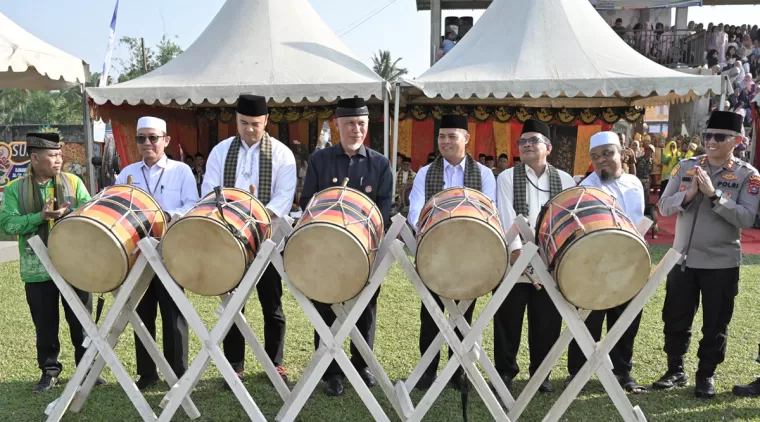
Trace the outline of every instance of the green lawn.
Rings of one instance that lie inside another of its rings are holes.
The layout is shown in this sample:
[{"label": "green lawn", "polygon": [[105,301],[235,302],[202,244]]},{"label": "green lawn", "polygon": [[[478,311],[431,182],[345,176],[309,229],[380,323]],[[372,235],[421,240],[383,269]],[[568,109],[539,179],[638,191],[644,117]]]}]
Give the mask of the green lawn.
[{"label": "green lawn", "polygon": [[[629,396],[634,404],[639,404],[649,420],[664,421],[685,421],[760,420],[760,400],[734,398],[730,392],[733,384],[750,382],[760,371],[760,366],[754,362],[760,337],[760,320],[757,316],[757,301],[760,294],[760,256],[748,256],[741,273],[741,287],[730,332],[727,361],[718,368],[716,379],[717,399],[702,402],[693,397],[693,386],[668,392],[651,392],[645,395]],[[34,332],[18,272],[18,262],[0,265],[0,372],[0,421],[42,421],[45,406],[62,392],[62,386],[47,394],[31,394],[31,388],[39,376],[35,361]],[[407,377],[418,360],[419,300],[398,266],[394,266],[381,291],[378,314],[378,326],[375,352],[393,381]],[[643,384],[651,384],[665,371],[665,356],[662,350],[661,308],[664,298],[664,288],[660,288],[645,310],[636,344],[634,376]],[[81,414],[70,414],[63,420],[110,421],[139,420],[139,416],[111,374],[105,371],[109,385],[94,390]],[[246,415],[231,393],[222,392],[220,388],[221,376],[212,364],[192,396],[202,414],[201,420],[216,421],[245,421]],[[313,354],[311,326],[291,295],[286,293],[284,300],[288,324],[285,363],[292,382],[296,381]],[[299,416],[304,421],[350,421],[371,420],[370,414],[349,385],[343,398],[328,398],[319,385]],[[597,379],[592,379],[590,386],[570,408],[565,419],[569,421],[600,421],[621,420]],[[247,362],[247,387],[266,417],[272,420],[283,404],[249,350]],[[566,373],[564,357],[552,376],[557,392],[537,396],[522,416],[524,421],[539,421],[559,396]],[[425,418],[430,421],[459,421],[461,417],[459,394],[448,387]],[[130,328],[116,349],[129,372],[135,374],[133,335]],[[73,372],[73,353],[68,338],[68,328],[63,322],[60,335],[65,378]],[[192,301],[209,325],[215,320],[214,313],[219,301],[209,298],[193,297]],[[491,421],[490,415],[473,389],[470,401],[470,421]],[[255,299],[250,301],[247,315],[257,333],[262,333],[259,304]],[[687,369],[692,378],[696,368],[696,348],[701,320],[698,316],[695,326],[696,337],[687,360]],[[156,410],[167,388],[163,385],[145,394]],[[372,390],[392,420],[397,419],[380,388]],[[524,332],[520,364],[525,372],[528,366],[527,338]],[[490,325],[484,336],[484,348],[492,354],[492,329]],[[515,382],[516,393],[524,387],[528,375],[523,371]],[[196,337],[191,336],[190,359],[194,357],[200,348]],[[666,250],[662,247],[654,247],[655,258],[659,259]],[[174,419],[187,420],[181,408]],[[412,400],[419,401],[423,395],[415,390]]]}]

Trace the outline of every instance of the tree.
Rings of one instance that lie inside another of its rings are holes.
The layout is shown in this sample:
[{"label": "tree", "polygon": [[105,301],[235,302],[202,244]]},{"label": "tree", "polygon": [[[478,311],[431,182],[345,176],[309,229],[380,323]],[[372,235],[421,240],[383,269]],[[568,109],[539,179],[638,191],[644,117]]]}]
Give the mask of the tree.
[{"label": "tree", "polygon": [[159,43],[155,46],[155,51],[149,47],[145,47],[145,62],[143,62],[143,51],[140,39],[135,37],[121,37],[120,44],[125,45],[129,51],[129,55],[127,59],[117,59],[121,68],[118,82],[124,82],[135,78],[145,74],[145,67],[147,67],[147,73],[167,63],[183,52],[182,48],[174,42],[175,36],[171,37],[164,35]]},{"label": "tree", "polygon": [[372,59],[373,63],[373,70],[384,79],[389,82],[395,82],[398,77],[408,74],[408,69],[397,67],[402,58],[399,58],[393,61],[388,50],[380,50],[374,54]]}]

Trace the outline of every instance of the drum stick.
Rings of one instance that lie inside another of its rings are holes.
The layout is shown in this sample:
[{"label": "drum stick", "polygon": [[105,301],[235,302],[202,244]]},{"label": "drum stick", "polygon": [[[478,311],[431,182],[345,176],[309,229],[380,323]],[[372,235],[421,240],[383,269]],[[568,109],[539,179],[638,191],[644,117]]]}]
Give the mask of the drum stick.
[{"label": "drum stick", "polygon": [[249,188],[249,191],[251,195],[255,196],[256,192],[256,188],[255,185],[251,184]]},{"label": "drum stick", "polygon": [[343,180],[342,187],[346,188],[349,182],[349,178],[347,177],[346,176]]},{"label": "drum stick", "polygon": [[134,177],[132,175],[128,175],[130,176],[127,176],[127,184],[130,185],[134,182],[133,181]]}]

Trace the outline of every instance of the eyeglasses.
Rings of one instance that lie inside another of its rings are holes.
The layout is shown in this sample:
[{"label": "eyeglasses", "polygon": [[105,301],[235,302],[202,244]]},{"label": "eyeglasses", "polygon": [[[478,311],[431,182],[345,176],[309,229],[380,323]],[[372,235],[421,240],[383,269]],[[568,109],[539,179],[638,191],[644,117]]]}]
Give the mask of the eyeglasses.
[{"label": "eyeglasses", "polygon": [[733,137],[731,135],[712,133],[706,133],[703,135],[704,143],[708,142],[712,139],[714,139],[717,143],[721,143],[726,141],[731,137]]},{"label": "eyeglasses", "polygon": [[534,146],[540,143],[546,143],[542,138],[535,136],[534,137],[526,138],[522,138],[518,140],[518,146],[524,146],[528,144],[528,143]]},{"label": "eyeglasses", "polygon": [[156,144],[160,138],[162,138],[166,136],[167,135],[151,135],[147,136],[143,135],[137,135],[135,139],[138,144],[142,144],[146,142],[146,140],[150,140],[151,144]]},{"label": "eyeglasses", "polygon": [[608,149],[603,151],[602,150],[601,154],[594,153],[590,154],[590,159],[593,161],[599,161],[603,159],[608,159],[613,157],[617,151],[614,149]]}]

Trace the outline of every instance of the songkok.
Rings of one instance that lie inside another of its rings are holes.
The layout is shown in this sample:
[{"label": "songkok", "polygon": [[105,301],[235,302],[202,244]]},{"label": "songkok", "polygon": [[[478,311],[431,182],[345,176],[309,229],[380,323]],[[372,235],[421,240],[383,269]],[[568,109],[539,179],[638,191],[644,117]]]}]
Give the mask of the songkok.
[{"label": "songkok", "polygon": [[62,148],[59,134],[55,133],[27,133],[26,140],[27,148],[48,149],[53,149],[57,150]]},{"label": "songkok", "polygon": [[265,97],[256,95],[245,94],[241,94],[238,99],[236,110],[236,112],[242,115],[252,117],[264,116],[268,114],[268,110]]},{"label": "songkok", "polygon": [[335,116],[340,117],[369,116],[369,112],[364,99],[357,97],[352,98],[348,98],[339,100]]},{"label": "songkok", "polygon": [[137,123],[137,130],[146,128],[150,129],[154,129],[166,133],[167,131],[166,127],[166,123],[164,120],[154,117],[146,116],[140,118]]},{"label": "songkok", "polygon": [[600,132],[592,136],[590,140],[590,151],[597,147],[605,145],[615,145],[620,146],[620,142],[617,134],[613,132],[609,131],[603,131],[605,132]]},{"label": "songkok", "polygon": [[634,137],[634,141],[640,141],[642,140],[642,136],[641,133],[635,133]]},{"label": "songkok", "polygon": [[739,114],[727,111],[714,111],[710,117],[707,125],[707,129],[716,129],[732,131],[736,133],[741,133],[743,124],[743,117]]},{"label": "songkok", "polygon": [[402,162],[405,163],[411,163],[411,158],[409,157],[404,156],[402,159]]},{"label": "songkok", "polygon": [[651,135],[647,134],[643,135],[642,139],[644,140],[642,141],[651,141]]},{"label": "songkok", "polygon": [[528,119],[524,124],[522,130],[521,135],[525,133],[532,132],[539,133],[544,136],[548,139],[550,138],[550,130],[549,126],[545,123],[539,120],[533,119]]},{"label": "songkok", "polygon": [[459,115],[449,114],[442,116],[440,125],[440,129],[462,129],[469,132],[468,121],[467,116]]}]

